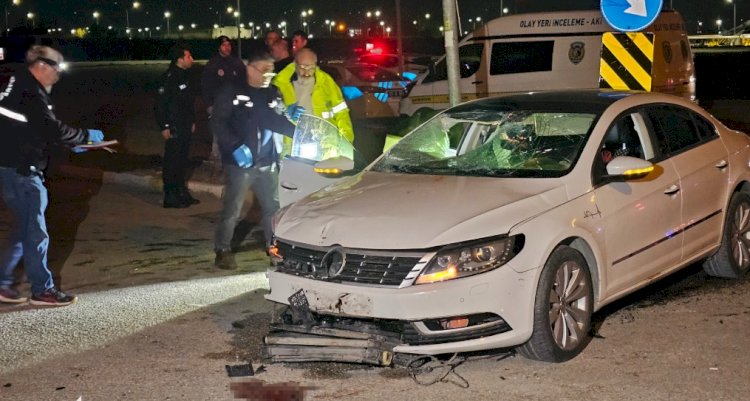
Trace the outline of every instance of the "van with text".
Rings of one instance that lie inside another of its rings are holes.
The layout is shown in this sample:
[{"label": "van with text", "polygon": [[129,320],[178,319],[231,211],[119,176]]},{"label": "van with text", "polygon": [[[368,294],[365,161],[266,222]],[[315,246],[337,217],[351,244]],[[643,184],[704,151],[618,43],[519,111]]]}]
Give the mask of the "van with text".
[{"label": "van with text", "polygon": [[[653,23],[640,32],[617,32],[606,20],[599,10],[519,14],[504,16],[490,21],[477,29],[459,42],[460,83],[461,101],[492,96],[500,93],[564,89],[599,88],[630,89],[670,93],[694,99],[694,65],[684,21],[677,11],[663,10]],[[444,55],[426,72],[420,75],[408,96],[400,101],[399,114],[411,115],[422,109],[443,109],[449,106],[446,59]]]}]

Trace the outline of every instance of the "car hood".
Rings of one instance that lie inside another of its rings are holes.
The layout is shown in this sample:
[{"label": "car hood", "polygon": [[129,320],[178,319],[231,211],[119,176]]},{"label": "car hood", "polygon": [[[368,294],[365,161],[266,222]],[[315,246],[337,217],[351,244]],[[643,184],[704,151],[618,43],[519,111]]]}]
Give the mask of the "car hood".
[{"label": "car hood", "polygon": [[562,203],[568,199],[564,186],[560,179],[536,179],[436,176],[364,172],[325,188],[289,206],[277,222],[275,234],[279,239],[321,246],[340,245],[351,248],[374,249],[421,249],[507,233],[513,225]]}]

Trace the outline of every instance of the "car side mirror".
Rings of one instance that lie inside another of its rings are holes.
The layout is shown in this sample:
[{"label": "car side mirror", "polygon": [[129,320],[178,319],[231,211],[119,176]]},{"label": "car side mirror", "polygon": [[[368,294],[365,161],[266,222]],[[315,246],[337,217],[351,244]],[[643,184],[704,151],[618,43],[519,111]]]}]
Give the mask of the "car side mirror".
[{"label": "car side mirror", "polygon": [[316,173],[328,178],[337,178],[352,175],[356,173],[354,160],[343,156],[338,156],[332,158],[326,159],[316,163],[313,168]]},{"label": "car side mirror", "polygon": [[649,175],[656,167],[650,162],[639,158],[628,156],[618,156],[613,159],[606,165],[607,175],[605,178],[608,181],[625,181],[641,179]]},{"label": "car side mirror", "polygon": [[655,166],[651,162],[631,156],[618,156],[611,160],[607,165],[607,175],[603,178],[607,181],[625,181],[638,180],[647,176],[654,170]]}]

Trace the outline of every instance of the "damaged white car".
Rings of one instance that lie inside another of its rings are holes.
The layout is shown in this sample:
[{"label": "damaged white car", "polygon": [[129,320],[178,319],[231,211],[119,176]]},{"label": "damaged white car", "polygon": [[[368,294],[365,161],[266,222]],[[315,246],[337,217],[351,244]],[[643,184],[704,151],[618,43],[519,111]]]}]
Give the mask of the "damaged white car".
[{"label": "damaged white car", "polygon": [[[558,363],[578,355],[589,342],[592,312],[688,264],[702,260],[709,275],[734,278],[744,275],[750,266],[750,139],[743,133],[728,129],[696,104],[670,95],[598,91],[562,91],[512,95],[470,102],[446,110],[413,131],[371,165],[280,210],[275,222],[277,268],[269,273],[271,302],[305,308],[307,325],[361,330],[392,338],[394,353],[437,354],[512,347],[528,358]],[[345,175],[352,162],[338,155],[315,165],[327,177]],[[286,324],[296,324],[299,316],[286,317]]]}]

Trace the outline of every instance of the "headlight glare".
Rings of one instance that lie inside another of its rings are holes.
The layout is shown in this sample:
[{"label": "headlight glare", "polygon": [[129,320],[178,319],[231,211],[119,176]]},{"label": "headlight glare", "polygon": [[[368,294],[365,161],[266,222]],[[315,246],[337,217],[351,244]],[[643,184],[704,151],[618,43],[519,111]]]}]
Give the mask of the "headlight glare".
[{"label": "headlight glare", "polygon": [[431,283],[469,276],[489,271],[504,265],[520,251],[523,245],[523,236],[514,236],[500,239],[489,240],[456,246],[445,247],[436,254],[416,280],[415,284],[422,284]]}]

